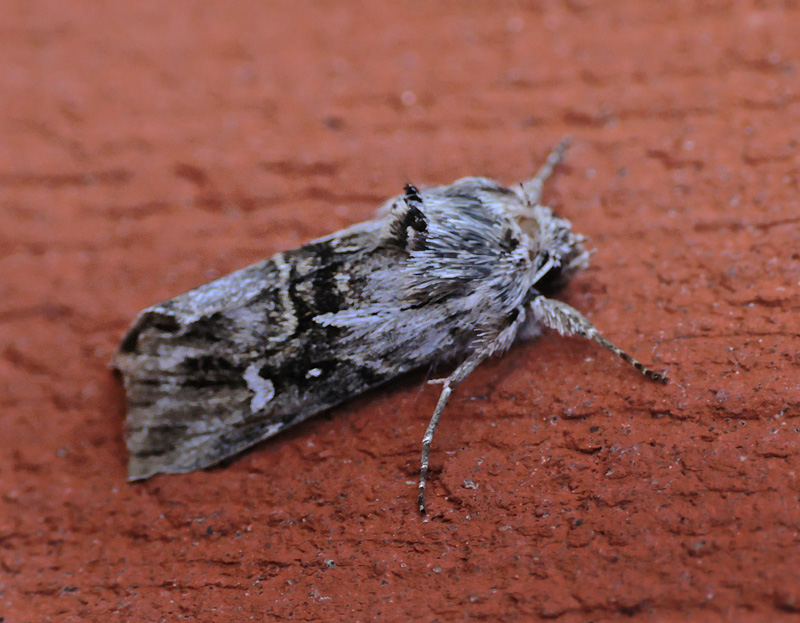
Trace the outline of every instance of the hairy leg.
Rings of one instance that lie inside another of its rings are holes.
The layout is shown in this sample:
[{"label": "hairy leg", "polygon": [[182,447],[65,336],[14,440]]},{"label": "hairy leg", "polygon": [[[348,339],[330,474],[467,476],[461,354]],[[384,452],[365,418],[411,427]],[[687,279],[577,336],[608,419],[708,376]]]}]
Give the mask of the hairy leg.
[{"label": "hairy leg", "polygon": [[464,380],[487,358],[496,352],[504,350],[508,348],[525,322],[527,314],[524,308],[520,307],[514,320],[491,339],[482,339],[472,352],[456,369],[448,378],[430,380],[429,383],[443,385],[441,393],[434,412],[423,438],[418,496],[418,505],[421,513],[425,514],[425,489],[429,465],[429,455],[434,434],[445,407],[454,388]]},{"label": "hairy leg", "polygon": [[650,379],[666,383],[666,375],[652,370],[616,346],[600,334],[590,321],[579,312],[570,306],[562,302],[542,296],[538,296],[529,303],[529,308],[534,318],[543,325],[555,330],[562,335],[578,335],[597,342],[633,366]]}]

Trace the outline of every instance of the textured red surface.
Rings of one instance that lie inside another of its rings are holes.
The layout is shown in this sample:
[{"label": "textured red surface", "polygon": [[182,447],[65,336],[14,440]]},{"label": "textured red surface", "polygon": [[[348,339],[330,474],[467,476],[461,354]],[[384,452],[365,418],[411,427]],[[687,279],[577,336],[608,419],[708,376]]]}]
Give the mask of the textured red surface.
[{"label": "textured red surface", "polygon": [[[800,7],[797,2],[513,2],[356,3],[46,2],[6,1],[0,31],[0,612],[3,621],[536,620],[577,621],[794,621],[800,611],[800,285]],[[575,144],[545,196],[597,249],[592,265],[563,295],[619,344],[671,374],[671,385],[657,386],[588,342],[547,335],[483,366],[459,389],[436,435],[428,519],[413,508],[419,445],[437,395],[420,373],[369,394],[262,445],[224,468],[130,485],[125,480],[122,391],[106,366],[122,332],[139,309],[282,250],[363,219],[406,182],[443,183],[481,173],[511,183],[529,176],[556,140],[569,132]]]}]

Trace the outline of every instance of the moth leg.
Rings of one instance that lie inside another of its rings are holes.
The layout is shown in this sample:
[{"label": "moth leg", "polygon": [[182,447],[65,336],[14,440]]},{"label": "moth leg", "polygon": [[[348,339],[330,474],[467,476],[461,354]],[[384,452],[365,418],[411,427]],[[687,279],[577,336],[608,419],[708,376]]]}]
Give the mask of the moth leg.
[{"label": "moth leg", "polygon": [[483,361],[496,352],[504,350],[510,346],[526,319],[526,312],[524,307],[519,307],[513,320],[493,337],[489,339],[483,338],[466,360],[461,363],[449,377],[441,379],[432,379],[429,383],[443,385],[441,393],[434,412],[423,438],[420,474],[418,490],[418,503],[419,509],[422,514],[426,513],[425,502],[425,489],[429,465],[429,457],[433,437],[441,416],[452,392],[455,387],[468,377]]},{"label": "moth leg", "polygon": [[567,136],[560,141],[549,154],[544,164],[533,178],[522,183],[521,187],[523,198],[527,205],[531,207],[539,204],[541,197],[544,183],[552,174],[555,168],[563,159],[566,151],[570,143],[570,138]]},{"label": "moth leg", "polygon": [[487,357],[476,354],[465,360],[448,378],[429,381],[433,383],[441,383],[443,387],[433,415],[423,438],[423,443],[418,491],[418,502],[419,510],[423,515],[426,511],[425,504],[425,487],[428,473],[430,449],[435,431],[443,411],[454,388],[470,374]]},{"label": "moth leg", "polygon": [[645,376],[655,381],[666,382],[666,374],[653,371],[603,337],[590,321],[574,308],[560,301],[539,295],[528,304],[534,318],[542,324],[557,331],[562,335],[579,335],[594,341],[603,346],[625,361],[631,364]]}]

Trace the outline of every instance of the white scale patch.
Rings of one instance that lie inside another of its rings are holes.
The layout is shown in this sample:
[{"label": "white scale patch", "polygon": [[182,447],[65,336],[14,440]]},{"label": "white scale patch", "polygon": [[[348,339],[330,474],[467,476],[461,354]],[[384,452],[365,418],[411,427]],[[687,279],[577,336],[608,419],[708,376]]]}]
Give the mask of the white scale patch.
[{"label": "white scale patch", "polygon": [[262,378],[258,372],[261,366],[257,363],[252,363],[245,371],[243,375],[248,387],[254,393],[250,406],[252,412],[257,412],[263,410],[266,406],[275,396],[275,391],[273,383],[268,379]]}]

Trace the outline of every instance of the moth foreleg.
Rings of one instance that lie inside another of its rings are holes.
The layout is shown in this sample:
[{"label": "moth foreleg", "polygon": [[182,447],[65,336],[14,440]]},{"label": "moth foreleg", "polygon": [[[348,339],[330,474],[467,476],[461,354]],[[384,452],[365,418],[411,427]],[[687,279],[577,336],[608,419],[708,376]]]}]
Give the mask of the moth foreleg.
[{"label": "moth foreleg", "polygon": [[666,375],[652,370],[619,348],[608,340],[594,327],[590,321],[574,308],[560,301],[550,299],[540,295],[533,299],[529,304],[529,308],[534,318],[543,325],[555,330],[562,335],[578,335],[597,342],[634,367],[650,379],[666,383]]},{"label": "moth foreleg", "polygon": [[418,490],[418,505],[421,513],[425,514],[425,489],[429,465],[429,455],[434,434],[445,407],[453,390],[475,370],[480,363],[497,351],[503,351],[512,343],[522,325],[526,319],[526,312],[523,306],[516,310],[516,314],[513,320],[501,330],[488,339],[484,336],[477,341],[471,353],[456,369],[448,378],[430,380],[429,383],[443,385],[441,393],[434,412],[425,433],[423,440],[419,485]]},{"label": "moth foreleg", "polygon": [[470,374],[481,362],[486,357],[480,357],[476,354],[464,361],[448,378],[431,380],[430,383],[439,383],[443,385],[441,393],[434,412],[423,438],[423,443],[418,491],[418,504],[420,512],[424,514],[426,510],[425,505],[425,489],[429,464],[429,455],[434,434],[442,413],[454,388]]}]

